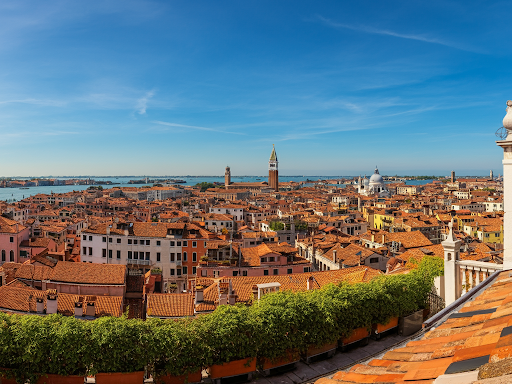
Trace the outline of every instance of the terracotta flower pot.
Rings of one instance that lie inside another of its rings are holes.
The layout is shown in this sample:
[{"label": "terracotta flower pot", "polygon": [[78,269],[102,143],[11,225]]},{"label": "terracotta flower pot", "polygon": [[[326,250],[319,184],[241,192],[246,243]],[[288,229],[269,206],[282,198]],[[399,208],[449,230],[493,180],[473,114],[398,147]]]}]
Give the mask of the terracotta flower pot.
[{"label": "terracotta flower pot", "polygon": [[170,375],[160,376],[156,377],[155,382],[158,384],[178,384],[197,383],[201,382],[202,378],[201,370],[197,372],[186,374],[187,375],[174,376]]},{"label": "terracotta flower pot", "polygon": [[299,361],[299,355],[298,351],[294,350],[295,351],[288,351],[286,355],[276,359],[272,359],[262,358],[262,369],[264,370],[268,370],[273,368],[282,366],[293,363]]},{"label": "terracotta flower pot", "polygon": [[[53,374],[46,374],[41,376],[40,376],[36,383],[37,384],[84,384],[84,376],[75,376],[77,375],[64,376]],[[5,381],[0,382],[3,384]]]},{"label": "terracotta flower pot", "polygon": [[312,345],[308,347],[306,356],[308,357],[318,355],[337,348],[337,342],[334,343],[326,344],[320,347],[315,347],[317,346]]},{"label": "terracotta flower pot", "polygon": [[342,344],[346,345],[349,344],[362,340],[369,336],[369,333],[366,327],[362,327],[360,328],[354,329],[349,337],[342,339]]},{"label": "terracotta flower pot", "polygon": [[386,324],[378,324],[374,325],[373,329],[379,334],[389,330],[398,326],[398,317],[394,317],[390,319],[390,321]]},{"label": "terracotta flower pot", "polygon": [[219,365],[213,365],[209,367],[210,379],[216,379],[224,377],[237,376],[239,375],[251,373],[256,371],[256,358],[247,358],[233,361]]},{"label": "terracotta flower pot", "polygon": [[118,383],[127,384],[143,384],[144,380],[144,371],[137,371],[139,372],[119,373],[97,373],[95,376],[96,380],[96,384],[120,384]]}]

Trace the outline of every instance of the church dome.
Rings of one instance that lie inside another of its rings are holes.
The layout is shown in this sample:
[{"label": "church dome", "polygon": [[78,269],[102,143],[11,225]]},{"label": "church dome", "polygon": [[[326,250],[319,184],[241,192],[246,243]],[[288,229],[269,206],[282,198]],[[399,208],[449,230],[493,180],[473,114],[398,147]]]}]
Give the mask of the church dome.
[{"label": "church dome", "polygon": [[378,168],[376,168],[375,171],[375,173],[371,176],[370,181],[370,183],[375,184],[377,183],[384,184],[384,181],[382,177],[379,173]]}]

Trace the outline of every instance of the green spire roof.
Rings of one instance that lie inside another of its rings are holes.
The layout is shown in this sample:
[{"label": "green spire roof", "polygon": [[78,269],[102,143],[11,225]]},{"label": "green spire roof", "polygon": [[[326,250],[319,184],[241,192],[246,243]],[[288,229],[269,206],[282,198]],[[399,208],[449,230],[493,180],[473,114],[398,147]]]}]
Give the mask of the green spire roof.
[{"label": "green spire roof", "polygon": [[270,157],[270,161],[278,161],[277,158],[277,157],[274,144],[273,145],[273,149]]}]

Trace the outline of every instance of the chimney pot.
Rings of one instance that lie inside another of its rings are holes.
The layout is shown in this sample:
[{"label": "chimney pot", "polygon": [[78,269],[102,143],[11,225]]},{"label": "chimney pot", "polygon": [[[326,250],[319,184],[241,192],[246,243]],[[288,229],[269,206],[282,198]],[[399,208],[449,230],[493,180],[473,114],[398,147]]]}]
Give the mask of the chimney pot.
[{"label": "chimney pot", "polygon": [[88,302],[87,305],[86,312],[86,316],[88,316],[95,317],[96,313],[95,308],[95,302]]},{"label": "chimney pot", "polygon": [[57,294],[48,294],[47,298],[46,309],[46,313],[49,314],[56,314],[58,310],[58,298]]},{"label": "chimney pot", "polygon": [[75,302],[74,314],[76,318],[77,316],[79,317],[83,316],[83,303],[81,302]]}]

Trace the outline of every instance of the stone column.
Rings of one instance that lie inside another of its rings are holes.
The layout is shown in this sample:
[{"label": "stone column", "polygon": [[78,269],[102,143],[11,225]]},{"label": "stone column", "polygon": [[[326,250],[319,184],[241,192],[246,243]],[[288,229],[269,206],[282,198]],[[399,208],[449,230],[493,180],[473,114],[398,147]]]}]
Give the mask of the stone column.
[{"label": "stone column", "polygon": [[504,243],[503,266],[504,270],[512,269],[512,212],[508,213],[508,208],[512,208],[512,101],[508,100],[507,103],[507,113],[503,120],[503,126],[507,131],[507,136],[505,140],[497,141],[497,145],[503,148],[504,153],[503,164],[503,169],[504,219]]},{"label": "stone column", "polygon": [[453,233],[453,222],[449,222],[449,233],[446,240],[441,243],[444,250],[444,265],[445,301],[446,305],[450,304],[460,297],[461,292],[460,269],[458,264],[460,249],[462,242],[456,239],[455,235]]}]

